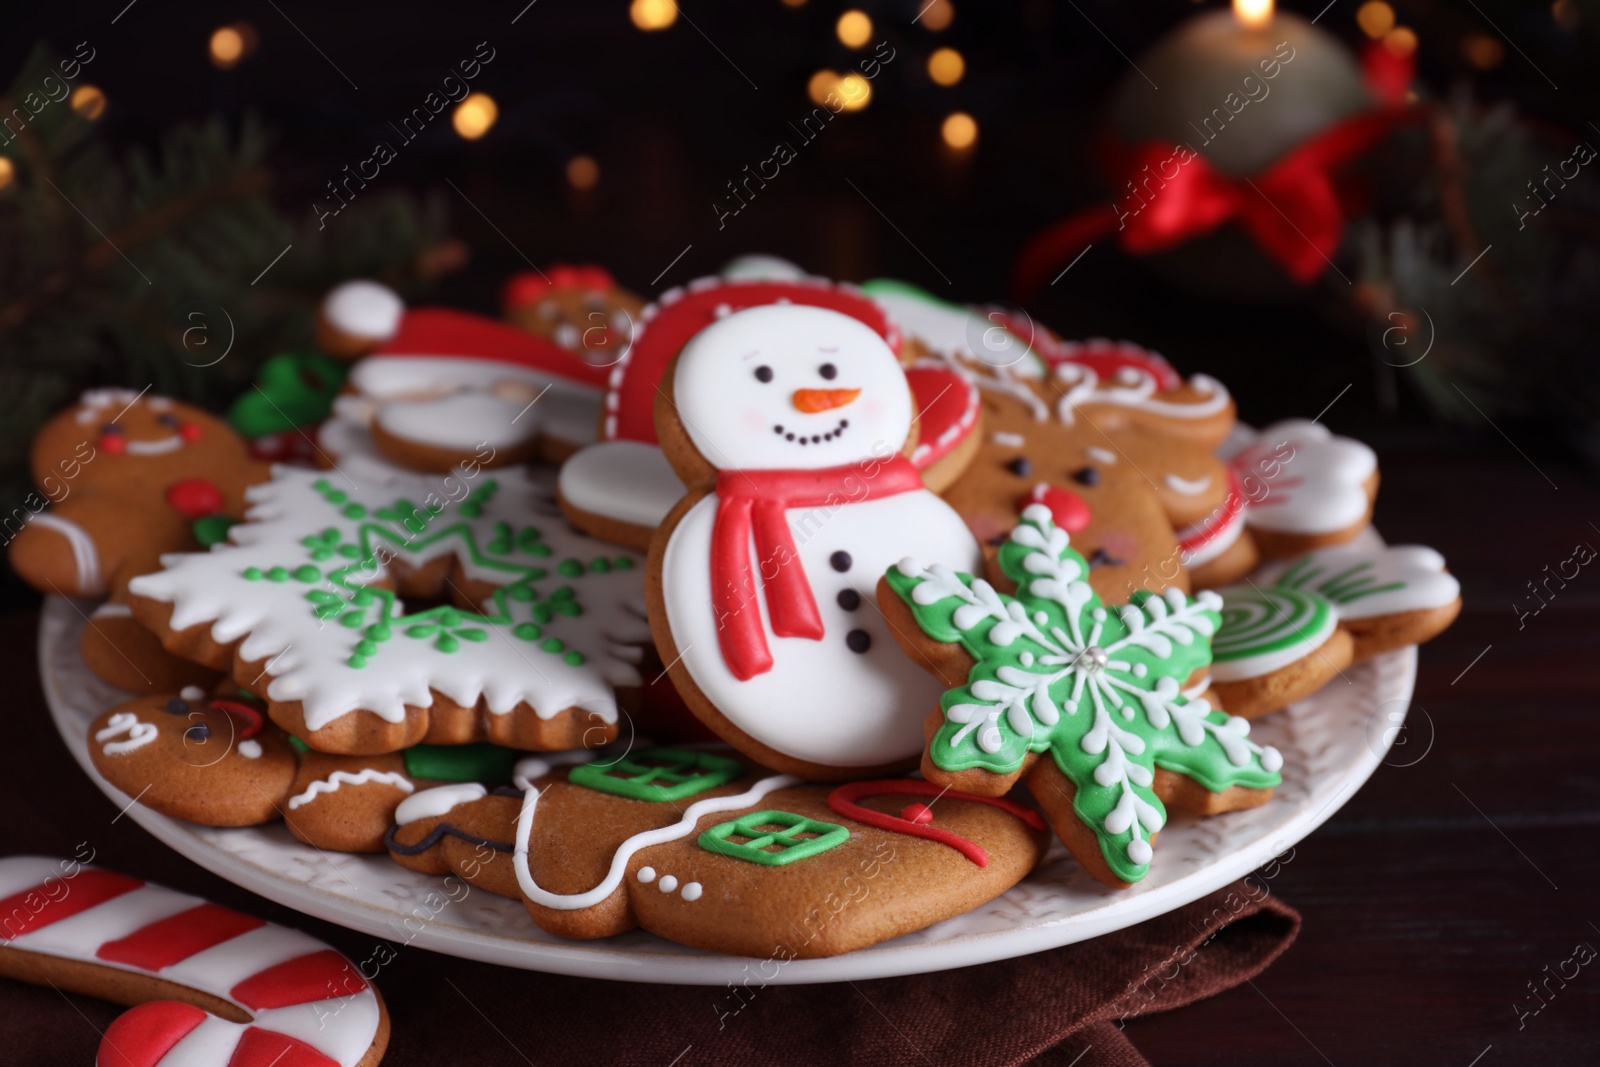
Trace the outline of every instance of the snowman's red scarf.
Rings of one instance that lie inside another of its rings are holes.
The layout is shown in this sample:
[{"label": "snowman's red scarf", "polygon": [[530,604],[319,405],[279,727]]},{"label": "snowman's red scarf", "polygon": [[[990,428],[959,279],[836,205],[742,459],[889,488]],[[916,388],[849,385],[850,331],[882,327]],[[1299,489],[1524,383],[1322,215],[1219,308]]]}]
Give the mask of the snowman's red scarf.
[{"label": "snowman's red scarf", "polygon": [[[726,665],[742,681],[771,670],[773,662],[758,606],[754,604],[756,591],[754,563],[758,560],[773,634],[819,640],[825,635],[818,608],[784,513],[790,508],[833,507],[924,489],[920,474],[904,455],[888,459],[815,470],[728,470],[720,472],[716,486],[719,502],[713,529],[710,559],[713,603],[718,617],[719,643]],[[750,555],[753,534],[756,561]]]}]

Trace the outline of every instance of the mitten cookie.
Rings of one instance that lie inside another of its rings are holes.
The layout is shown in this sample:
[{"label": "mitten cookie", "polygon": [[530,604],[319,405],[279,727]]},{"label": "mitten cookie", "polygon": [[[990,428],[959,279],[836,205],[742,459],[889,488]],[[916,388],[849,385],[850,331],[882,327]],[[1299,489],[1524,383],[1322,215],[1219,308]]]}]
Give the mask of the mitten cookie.
[{"label": "mitten cookie", "polygon": [[232,529],[230,542],[203,554],[169,557],[167,568],[132,583],[133,608],[169,648],[220,669],[231,669],[240,685],[266,698],[272,720],[320,751],[347,754],[389,753],[425,741],[448,744],[482,740],[529,750],[600,746],[617,736],[620,706],[638,694],[637,645],[648,639],[639,608],[642,571],[638,558],[572,531],[530,471],[462,472],[440,480],[363,468],[359,487],[336,474],[278,468],[272,481],[251,489],[248,521]]},{"label": "mitten cookie", "polygon": [[920,721],[937,685],[899,653],[873,600],[876,574],[908,550],[964,568],[976,564],[980,552],[958,514],[925,487],[909,458],[914,408],[901,366],[882,337],[856,319],[823,308],[774,304],[733,313],[697,334],[667,370],[659,393],[658,432],[665,454],[690,490],[666,519],[651,545],[646,590],[652,633],[679,691],[700,720],[740,751],[768,766],[820,780],[867,777],[909,765],[921,749]]},{"label": "mitten cookie", "polygon": [[226,423],[204,411],[160,396],[109,389],[85,392],[75,406],[51,418],[35,437],[30,456],[33,477],[52,505],[29,519],[9,542],[10,561],[20,577],[43,593],[104,600],[83,632],[80,645],[86,665],[101,678],[129,692],[159,692],[211,681],[215,673],[164,652],[156,639],[128,615],[127,584],[136,576],[158,568],[162,554],[201,548],[200,534],[215,533],[244,512],[244,487],[267,477],[268,467],[252,461],[246,445]]},{"label": "mitten cookie", "polygon": [[1229,711],[1251,718],[1279,709],[1319,689],[1347,666],[1402,646],[1430,641],[1452,623],[1461,609],[1459,581],[1445,571],[1445,559],[1433,550],[1422,546],[1359,547],[1351,546],[1323,550],[1265,568],[1249,583],[1221,588],[1223,623],[1213,643],[1212,689]]},{"label": "mitten cookie", "polygon": [[384,1001],[355,963],[308,935],[131,877],[75,861],[33,856],[0,858],[0,975],[134,1006],[105,1029],[96,1062],[106,1065],[213,1067],[374,1067],[386,1051],[390,1024]]},{"label": "mitten cookie", "polygon": [[[1037,812],[1003,799],[976,797],[905,779],[858,782],[836,787],[801,784],[789,776],[768,776],[722,754],[695,750],[646,748],[614,761],[564,769],[524,767],[525,798],[440,793],[440,813],[394,831],[431,845],[433,870],[449,869],[487,888],[503,882],[503,839],[514,841],[511,863],[516,888],[540,928],[564,937],[599,938],[639,927],[680,943],[733,954],[786,959],[838,955],[964,913],[1004,892],[1032,870],[1045,851],[1046,829]],[[416,855],[395,857],[415,867]]]},{"label": "mitten cookie", "polygon": [[1120,889],[1145,877],[1155,836],[1166,823],[1166,804],[1205,815],[1258,806],[1280,781],[1281,754],[1250,740],[1248,722],[1213,710],[1206,700],[1186,697],[1182,687],[1203,674],[1210,660],[1209,640],[1220,622],[1216,595],[1137,594],[1131,604],[1107,608],[1087,582],[1088,566],[1043,505],[1028,507],[998,554],[998,570],[1015,593],[946,566],[907,559],[889,569],[879,595],[912,659],[933,662],[951,688],[928,718],[923,771],[930,782],[983,795],[1002,795],[1024,780],[1068,849],[1101,882]]},{"label": "mitten cookie", "polygon": [[1375,452],[1361,442],[1334,434],[1319,423],[1297,419],[1278,422],[1253,432],[1239,427],[1224,452],[1246,499],[1245,522],[1261,555],[1269,559],[1291,558],[1312,550],[1349,542],[1369,526],[1379,478]]}]

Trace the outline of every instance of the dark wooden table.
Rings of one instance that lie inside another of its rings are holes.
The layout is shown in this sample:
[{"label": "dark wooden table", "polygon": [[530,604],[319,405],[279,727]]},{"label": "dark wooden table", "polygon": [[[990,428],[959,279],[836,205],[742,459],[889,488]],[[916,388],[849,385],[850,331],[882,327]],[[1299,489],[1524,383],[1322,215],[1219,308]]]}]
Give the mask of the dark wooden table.
[{"label": "dark wooden table", "polygon": [[[1385,445],[1378,522],[1390,541],[1430,543],[1442,550],[1465,585],[1466,608],[1455,627],[1423,652],[1413,717],[1402,747],[1351,802],[1299,848],[1267,884],[1306,917],[1297,945],[1253,984],[1185,1009],[1129,1023],[1130,1036],[1155,1064],[1281,1065],[1287,1063],[1480,1065],[1593,1063],[1600,1044],[1600,966],[1571,963],[1580,944],[1600,948],[1600,848],[1600,570],[1586,568],[1521,627],[1513,605],[1529,606],[1527,582],[1540,582],[1583,542],[1600,546],[1600,486],[1545,462],[1543,474],[1495,437],[1475,452],[1432,436]],[[126,868],[314,932],[355,955],[370,939],[299,917],[193,867],[131,824],[85,780],[52,731],[36,681],[33,616],[0,618],[0,657],[12,682],[1,789],[0,853],[31,851],[65,855],[87,840],[105,865]],[[53,1030],[58,1052],[29,1063],[87,1062],[115,1007],[42,989],[0,982],[1,1062]],[[416,950],[402,954],[383,977],[391,1002],[428,1003],[448,978],[469,993],[513,974]],[[409,1031],[405,1062],[429,1062],[417,1047],[441,1047]]]}]

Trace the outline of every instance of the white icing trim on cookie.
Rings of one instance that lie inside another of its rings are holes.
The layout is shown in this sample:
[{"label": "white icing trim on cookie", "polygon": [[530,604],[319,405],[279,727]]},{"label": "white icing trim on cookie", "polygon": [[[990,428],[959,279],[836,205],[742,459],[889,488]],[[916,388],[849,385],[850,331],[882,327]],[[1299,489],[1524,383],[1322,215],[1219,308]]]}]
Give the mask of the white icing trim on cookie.
[{"label": "white icing trim on cookie", "polygon": [[405,308],[402,300],[393,290],[375,281],[357,279],[342,283],[329,291],[322,301],[321,312],[327,322],[345,334],[375,341],[387,340],[397,332]]},{"label": "white icing trim on cookie", "polygon": [[315,781],[301,793],[289,799],[287,806],[289,810],[294,810],[314,800],[321,795],[338,791],[342,785],[361,785],[373,783],[392,785],[409,794],[414,791],[415,786],[409,779],[399,772],[380,771],[375,768],[366,768],[356,773],[336,769],[328,778]]},{"label": "white icing trim on cookie", "polygon": [[488,794],[487,788],[479,782],[463,782],[438,786],[417,792],[400,802],[394,813],[395,825],[403,826],[428,818],[443,816],[459,805],[480,799]]},{"label": "white icing trim on cookie", "polygon": [[[143,722],[130,712],[117,712],[108,719],[105,727],[95,733],[94,742],[103,743],[102,752],[107,756],[127,754],[155,740],[159,733],[158,727],[153,724]],[[109,741],[109,739],[127,734],[127,741]]]},{"label": "white icing trim on cookie", "polygon": [[605,901],[620,885],[629,860],[643,848],[680,839],[694,832],[700,819],[706,815],[737,810],[754,805],[771,792],[801,783],[799,779],[788,775],[778,775],[759,780],[743,793],[700,800],[689,806],[676,823],[633,835],[619,845],[604,879],[593,889],[577,894],[555,894],[537,885],[528,866],[529,843],[539,791],[531,788],[526,791],[517,823],[513,863],[522,893],[536,904],[558,910],[576,910],[595,906]]},{"label": "white icing trim on cookie", "polygon": [[100,589],[102,578],[98,551],[92,537],[79,525],[56,515],[45,513],[35,516],[31,521],[46,528],[54,530],[66,539],[73,555],[79,591],[87,593]]},{"label": "white icing trim on cookie", "polygon": [[562,465],[558,478],[558,488],[564,502],[574,509],[632,525],[651,527],[659,525],[686,490],[659,446],[627,440],[600,441],[577,452]]}]

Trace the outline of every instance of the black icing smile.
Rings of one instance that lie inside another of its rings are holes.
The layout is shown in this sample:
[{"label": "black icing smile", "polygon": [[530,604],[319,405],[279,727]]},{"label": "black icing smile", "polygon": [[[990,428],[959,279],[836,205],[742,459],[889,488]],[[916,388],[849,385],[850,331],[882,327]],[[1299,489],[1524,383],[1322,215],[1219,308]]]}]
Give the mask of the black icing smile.
[{"label": "black icing smile", "polygon": [[788,441],[797,443],[802,446],[812,443],[821,443],[831,441],[842,435],[849,425],[848,419],[840,419],[835,428],[826,433],[809,435],[796,433],[780,424],[775,424],[773,428],[775,433]]}]

